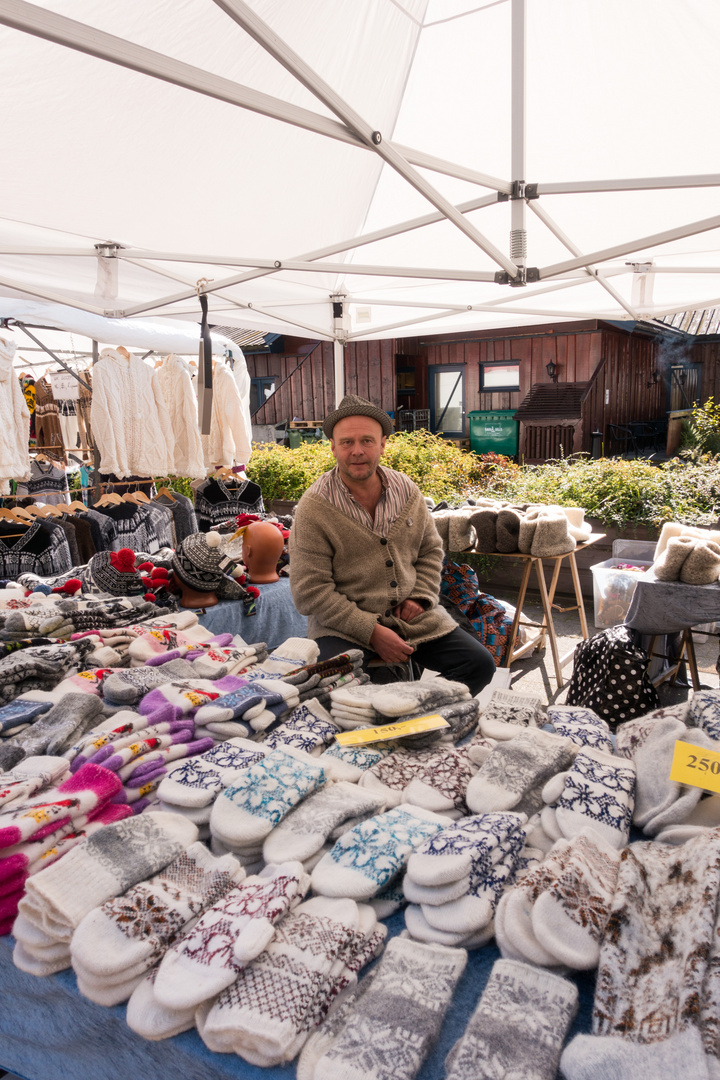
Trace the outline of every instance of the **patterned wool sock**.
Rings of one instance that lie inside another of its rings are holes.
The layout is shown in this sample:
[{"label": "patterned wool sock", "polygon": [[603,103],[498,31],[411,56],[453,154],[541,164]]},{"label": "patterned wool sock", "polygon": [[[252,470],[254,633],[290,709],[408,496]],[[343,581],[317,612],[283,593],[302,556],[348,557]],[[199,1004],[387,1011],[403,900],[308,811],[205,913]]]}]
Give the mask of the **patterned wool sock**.
[{"label": "patterned wool sock", "polygon": [[437,677],[428,683],[397,683],[378,686],[372,700],[373,706],[381,716],[394,717],[427,713],[439,706],[470,698],[470,692],[465,684]]},{"label": "patterned wool sock", "polygon": [[50,867],[35,875],[27,882],[26,894],[20,906],[34,922],[42,911],[43,924],[54,927],[56,936],[63,935],[60,940],[69,940],[72,932],[87,912],[157,872],[197,839],[197,827],[178,815],[154,812],[105,826]]},{"label": "patterned wool sock", "polygon": [[289,745],[311,754],[319,754],[334,741],[338,730],[338,726],[327,711],[319,703],[316,698],[310,698],[295,708],[284,722],[270,733],[263,744],[269,749],[282,748]]},{"label": "patterned wool sock", "polygon": [[358,900],[367,900],[380,892],[405,866],[412,851],[448,825],[448,819],[414,806],[401,806],[361,823],[342,835],[331,850],[315,867],[312,874],[312,887],[315,892],[329,896],[350,896]]},{"label": "patterned wool sock", "polygon": [[14,737],[13,741],[25,751],[25,756],[33,756],[39,754],[57,754],[91,728],[100,719],[102,712],[102,703],[96,696],[84,694],[68,694],[35,722],[26,732]]},{"label": "patterned wool sock", "polygon": [[170,805],[188,808],[210,807],[219,793],[231,784],[236,774],[259,762],[265,755],[265,748],[244,739],[233,739],[216,745],[202,754],[191,758],[175,766],[163,780],[158,790],[159,798]]},{"label": "patterned wool sock", "polygon": [[292,637],[287,639],[271,653],[265,661],[258,666],[259,670],[266,675],[281,678],[284,673],[295,671],[303,665],[315,662],[319,653],[319,647],[313,639]]},{"label": "patterned wool sock", "polygon": [[439,742],[456,744],[476,728],[479,716],[479,702],[475,697],[471,699],[437,707],[433,711],[447,721],[448,727],[444,729],[424,733],[414,736],[403,737],[403,745],[410,749],[421,749],[433,743]]},{"label": "patterned wool sock", "polygon": [[490,925],[498,902],[503,893],[514,881],[520,859],[522,855],[527,833],[523,825],[509,833],[499,846],[500,856],[496,862],[476,861],[471,865],[469,889],[464,896],[439,906],[426,905],[422,907],[423,914],[430,925],[437,929],[455,934],[471,935]]},{"label": "patterned wool sock", "polygon": [[539,696],[531,694],[519,694],[511,690],[495,689],[486,708],[481,712],[479,720],[479,731],[485,737],[500,740],[514,739],[522,727],[536,727],[544,721],[544,715],[541,708],[542,702]]},{"label": "patterned wool sock", "polygon": [[326,775],[315,759],[293,748],[274,750],[237,777],[232,785],[224,790],[214,803],[211,818],[211,831],[222,839],[245,847],[262,843],[270,832],[295,805],[325,783]]},{"label": "patterned wool sock", "polygon": [[517,807],[530,816],[544,806],[541,793],[544,785],[551,777],[570,766],[574,758],[575,748],[570,740],[535,728],[528,728],[520,731],[514,739],[499,742],[469,782],[466,797],[470,810],[476,813],[510,810]]},{"label": "patterned wool sock", "polygon": [[229,721],[240,718],[250,721],[265,709],[272,709],[278,706],[285,708],[288,700],[296,696],[294,688],[285,685],[278,679],[269,679],[265,681],[244,679],[235,690],[213,701],[203,704],[196,713],[197,722],[203,724]]},{"label": "patterned wool sock", "polygon": [[176,664],[171,672],[167,667],[161,669],[146,667],[124,669],[114,672],[105,679],[102,689],[103,696],[106,701],[119,705],[134,705],[153,689],[179,678],[183,677],[176,669]]},{"label": "patterned wool sock", "polygon": [[346,652],[327,659],[306,665],[293,672],[288,672],[283,676],[284,680],[299,686],[312,676],[318,674],[323,677],[336,672],[341,668],[348,666],[362,665],[364,653],[359,649],[351,649]]},{"label": "patterned wool sock", "polygon": [[304,1022],[314,1008],[321,989],[358,926],[359,916],[357,905],[352,900],[317,897],[301,904],[277,925],[274,938],[253,963],[243,969],[234,983],[220,994],[216,1001],[200,1008],[196,1015],[198,1032],[209,1049],[224,1052],[233,1051],[254,1064],[269,1066],[289,1060],[298,1052],[308,1033]]},{"label": "patterned wool sock", "polygon": [[[371,986],[356,1001],[344,1024],[314,1068],[314,1080],[335,1080],[339,1075],[348,1080],[357,1080],[361,1077],[392,1077],[396,1080],[413,1080],[438,1037],[445,1014],[467,962],[467,953],[463,950],[419,943],[409,939],[395,937],[388,943]],[[414,1038],[407,1038],[410,1030]]]},{"label": "patterned wool sock", "polygon": [[220,901],[202,915],[197,924],[172,946],[162,959],[155,983],[155,998],[161,1005],[177,1010],[196,1007],[213,998],[235,982],[241,970],[265,949],[274,936],[276,924],[303,899],[309,885],[309,879],[298,862],[277,866],[268,866],[258,875],[237,883]]},{"label": "patterned wool sock", "polygon": [[557,1074],[560,1055],[578,1005],[578,990],[574,984],[551,973],[543,972],[516,961],[496,960],[481,998],[463,1035],[450,1052],[446,1060],[446,1080],[479,1080],[483,1077],[489,1079],[514,1074],[528,1080],[553,1080]]},{"label": "patterned wool sock", "polygon": [[196,676],[212,679],[232,674],[240,669],[244,669],[267,657],[267,648],[266,643],[235,645],[228,642],[223,646],[218,640],[212,647],[205,649],[193,660],[192,664]]},{"label": "patterned wool sock", "polygon": [[609,728],[605,720],[592,710],[581,706],[549,705],[547,712],[547,716],[556,733],[571,740],[578,745],[600,749],[610,753],[615,752]]},{"label": "patterned wool sock", "polygon": [[4,811],[13,803],[18,803],[51,786],[62,783],[69,769],[69,764],[65,757],[40,755],[23,759],[14,769],[0,774],[0,810]]},{"label": "patterned wool sock", "polygon": [[357,983],[353,991],[335,1000],[322,1024],[310,1034],[301,1051],[297,1065],[297,1080],[314,1080],[315,1070],[317,1063],[330,1047],[342,1030],[347,1020],[371,985],[378,969],[377,965]]},{"label": "patterned wool sock", "polygon": [[335,828],[350,819],[354,824],[380,813],[384,807],[383,800],[349,782],[327,783],[294,808],[264,840],[263,857],[267,863],[280,863],[293,859],[304,861],[320,850]]},{"label": "patterned wool sock", "polygon": [[122,896],[107,901],[87,914],[76,928],[71,941],[71,956],[75,971],[82,976],[88,974],[106,982],[141,965],[145,970],[158,961],[189,923],[223,898],[245,874],[232,856],[214,857],[200,841],[194,843],[149,880],[137,884]]},{"label": "patterned wool sock", "polygon": [[445,828],[427,841],[411,854],[407,866],[407,875],[415,884],[426,887],[439,887],[468,878],[474,864],[478,866],[494,864],[501,858],[504,850],[502,846],[507,837],[526,823],[526,815],[514,813],[496,813],[479,815],[463,819]]},{"label": "patterned wool sock", "polygon": [[598,966],[601,941],[606,927],[616,883],[620,855],[616,848],[604,842],[594,830],[589,830],[574,837],[565,853],[563,870],[547,890],[539,895],[532,908],[531,917],[533,930],[540,945],[550,954],[556,957],[558,964],[564,964],[575,970],[591,970]]},{"label": "patterned wool sock", "polygon": [[599,750],[588,749],[579,752],[571,769],[566,774],[560,774],[549,781],[543,790],[543,800],[556,803],[542,811],[541,820],[550,836],[554,824],[567,839],[577,834],[589,824],[608,842],[618,849],[627,846],[634,805],[636,772],[634,764]]},{"label": "patterned wool sock", "polygon": [[106,770],[88,764],[54,790],[39,799],[23,803],[15,809],[11,807],[0,816],[0,848],[7,848],[25,841],[42,829],[61,820],[86,814],[101,807],[120,791],[120,780]]}]

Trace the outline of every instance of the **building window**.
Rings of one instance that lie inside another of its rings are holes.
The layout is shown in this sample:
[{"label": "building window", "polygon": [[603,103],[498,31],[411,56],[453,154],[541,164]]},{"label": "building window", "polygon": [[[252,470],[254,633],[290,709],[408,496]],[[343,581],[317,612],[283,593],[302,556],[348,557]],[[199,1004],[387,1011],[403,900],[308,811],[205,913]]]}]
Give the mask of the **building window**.
[{"label": "building window", "polygon": [[276,377],[268,376],[266,377],[257,377],[251,379],[250,395],[250,412],[252,416],[264,405],[270,395],[275,391]]},{"label": "building window", "polygon": [[520,384],[520,361],[512,360],[508,361],[496,361],[480,363],[480,392],[506,392],[519,390]]}]

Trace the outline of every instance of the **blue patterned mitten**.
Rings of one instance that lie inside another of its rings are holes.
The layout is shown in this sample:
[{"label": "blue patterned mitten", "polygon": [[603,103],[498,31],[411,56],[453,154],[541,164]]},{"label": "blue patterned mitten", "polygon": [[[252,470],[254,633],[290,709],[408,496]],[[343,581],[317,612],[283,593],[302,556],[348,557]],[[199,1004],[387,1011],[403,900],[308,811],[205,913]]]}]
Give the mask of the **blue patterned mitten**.
[{"label": "blue patterned mitten", "polygon": [[550,705],[547,712],[548,718],[556,733],[567,738],[580,745],[600,749],[610,753],[615,752],[609,727],[604,719],[591,709],[579,706],[557,705]]},{"label": "blue patterned mitten", "polygon": [[571,769],[552,778],[543,789],[543,800],[554,804],[545,807],[541,815],[542,825],[548,835],[556,839],[562,837],[571,838],[590,825],[609,843],[619,849],[627,846],[635,802],[636,770],[634,762],[594,749],[587,749],[579,752]]},{"label": "blue patterned mitten", "polygon": [[158,796],[165,803],[171,806],[194,808],[209,806],[221,791],[228,787],[238,772],[249,768],[265,757],[265,749],[257,744],[241,738],[218,743],[201,755],[188,758],[181,762],[164,777],[158,790]]}]

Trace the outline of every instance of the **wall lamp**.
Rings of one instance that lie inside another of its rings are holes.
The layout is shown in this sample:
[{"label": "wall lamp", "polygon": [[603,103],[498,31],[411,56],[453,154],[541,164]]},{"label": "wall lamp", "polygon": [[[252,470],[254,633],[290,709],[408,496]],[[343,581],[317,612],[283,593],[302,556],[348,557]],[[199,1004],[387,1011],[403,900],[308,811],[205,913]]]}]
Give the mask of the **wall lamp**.
[{"label": "wall lamp", "polygon": [[557,382],[558,378],[557,370],[557,366],[554,361],[550,360],[546,365],[546,370],[548,375],[553,382]]},{"label": "wall lamp", "polygon": [[660,372],[656,368],[651,374],[649,380],[646,385],[649,388],[659,383],[661,378]]}]

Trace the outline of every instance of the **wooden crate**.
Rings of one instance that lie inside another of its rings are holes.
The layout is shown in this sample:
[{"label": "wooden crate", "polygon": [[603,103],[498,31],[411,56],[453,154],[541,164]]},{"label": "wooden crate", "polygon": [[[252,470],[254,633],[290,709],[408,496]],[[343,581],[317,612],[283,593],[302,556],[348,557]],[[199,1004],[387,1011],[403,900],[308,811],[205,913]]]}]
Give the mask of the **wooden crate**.
[{"label": "wooden crate", "polygon": [[294,420],[289,422],[288,427],[291,429],[310,430],[314,430],[322,427],[324,420]]}]

